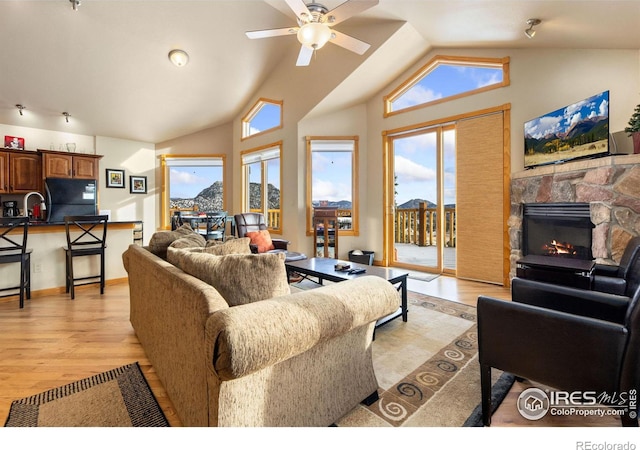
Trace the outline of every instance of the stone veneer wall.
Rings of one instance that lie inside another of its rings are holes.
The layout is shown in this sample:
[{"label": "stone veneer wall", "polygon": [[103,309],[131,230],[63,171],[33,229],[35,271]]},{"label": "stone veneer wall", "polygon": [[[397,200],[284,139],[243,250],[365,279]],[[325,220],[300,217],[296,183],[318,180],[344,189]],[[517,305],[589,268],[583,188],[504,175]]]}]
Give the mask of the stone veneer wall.
[{"label": "stone veneer wall", "polygon": [[635,155],[619,155],[558,165],[540,167],[513,174],[511,180],[511,208],[508,222],[510,245],[510,279],[515,276],[516,261],[522,257],[522,237],[523,203],[590,203],[591,220],[595,226],[592,237],[592,253],[598,263],[617,264],[630,238],[640,235],[640,155]]}]

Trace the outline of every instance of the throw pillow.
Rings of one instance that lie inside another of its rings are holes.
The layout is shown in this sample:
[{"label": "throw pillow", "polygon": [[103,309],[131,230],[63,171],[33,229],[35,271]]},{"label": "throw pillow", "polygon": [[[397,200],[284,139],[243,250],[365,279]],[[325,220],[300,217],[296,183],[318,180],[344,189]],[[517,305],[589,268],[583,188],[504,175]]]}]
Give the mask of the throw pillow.
[{"label": "throw pillow", "polygon": [[253,254],[236,254],[219,256],[206,253],[194,253],[183,250],[172,249],[169,262],[175,265],[185,272],[213,286],[223,297],[230,307],[290,294],[285,264],[284,265],[285,255],[281,253]]},{"label": "throw pillow", "polygon": [[148,245],[149,251],[163,258],[166,258],[166,251],[170,244],[177,239],[194,233],[193,229],[187,224],[185,224],[175,230],[171,231],[160,231],[153,234]]},{"label": "throw pillow", "polygon": [[204,252],[215,255],[242,254],[251,254],[251,250],[249,244],[251,240],[247,237],[243,238],[233,239],[224,242],[212,241],[207,241]]},{"label": "throw pillow", "polygon": [[250,242],[257,247],[259,253],[264,253],[275,248],[274,246],[268,230],[261,230],[259,231],[248,232],[244,235],[250,238]]}]

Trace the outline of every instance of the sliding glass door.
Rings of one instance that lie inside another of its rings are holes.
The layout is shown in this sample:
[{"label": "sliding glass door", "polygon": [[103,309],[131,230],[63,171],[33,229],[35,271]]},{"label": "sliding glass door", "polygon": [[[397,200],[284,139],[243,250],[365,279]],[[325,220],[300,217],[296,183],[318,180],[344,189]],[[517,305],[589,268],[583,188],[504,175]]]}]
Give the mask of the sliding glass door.
[{"label": "sliding glass door", "polygon": [[389,227],[387,241],[391,243],[390,261],[392,265],[436,273],[454,272],[456,267],[456,183],[455,128],[450,126],[415,130],[389,136],[388,164],[393,174],[393,226]]}]

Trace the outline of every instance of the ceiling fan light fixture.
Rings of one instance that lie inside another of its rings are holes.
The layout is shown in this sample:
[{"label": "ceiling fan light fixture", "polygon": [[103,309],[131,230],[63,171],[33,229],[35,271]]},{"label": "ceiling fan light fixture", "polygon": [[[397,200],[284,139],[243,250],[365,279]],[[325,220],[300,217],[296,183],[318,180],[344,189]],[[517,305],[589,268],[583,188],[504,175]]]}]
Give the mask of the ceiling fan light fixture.
[{"label": "ceiling fan light fixture", "polygon": [[169,52],[168,57],[173,64],[178,67],[182,67],[186,65],[189,61],[189,57],[187,53],[183,50],[179,49],[174,49]]},{"label": "ceiling fan light fixture", "polygon": [[536,34],[536,30],[533,29],[533,27],[538,25],[542,22],[541,21],[540,19],[532,18],[533,19],[528,19],[526,23],[530,26],[526,29],[524,33],[530,39],[532,39]]},{"label": "ceiling fan light fixture", "polygon": [[313,49],[317,50],[323,47],[332,37],[332,33],[330,28],[326,24],[314,22],[303,24],[298,30],[297,35],[298,40],[301,44]]}]

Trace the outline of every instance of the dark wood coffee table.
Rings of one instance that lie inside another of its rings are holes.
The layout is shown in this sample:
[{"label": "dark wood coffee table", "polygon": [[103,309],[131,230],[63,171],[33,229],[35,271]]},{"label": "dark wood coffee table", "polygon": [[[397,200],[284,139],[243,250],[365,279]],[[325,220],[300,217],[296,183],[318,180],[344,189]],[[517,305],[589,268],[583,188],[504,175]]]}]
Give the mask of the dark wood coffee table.
[{"label": "dark wood coffee table", "polygon": [[[407,322],[408,311],[407,302],[407,279],[408,273],[398,269],[360,264],[348,261],[330,258],[315,257],[296,261],[284,262],[289,276],[293,273],[297,273],[302,275],[307,279],[312,276],[318,280],[310,280],[323,285],[323,280],[338,282],[349,280],[368,275],[380,277],[388,281],[397,288],[401,295],[401,303],[397,311],[389,315],[378,320],[375,326],[379,326],[397,317],[402,316],[402,321]],[[335,265],[339,263],[347,264],[354,268],[358,268],[365,269],[365,272],[360,274],[350,274],[347,272],[335,270]]]}]

